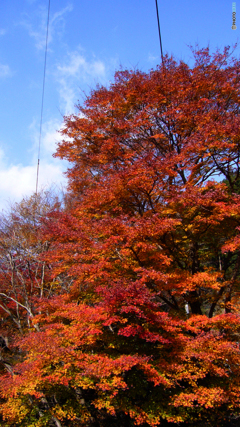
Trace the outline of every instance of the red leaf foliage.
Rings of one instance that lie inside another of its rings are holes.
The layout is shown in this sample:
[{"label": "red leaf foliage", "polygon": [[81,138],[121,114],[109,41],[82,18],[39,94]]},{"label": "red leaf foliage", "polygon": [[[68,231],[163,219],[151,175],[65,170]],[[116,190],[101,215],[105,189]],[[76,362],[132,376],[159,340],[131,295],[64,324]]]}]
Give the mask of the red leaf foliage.
[{"label": "red leaf foliage", "polygon": [[67,174],[69,182],[64,211],[49,213],[42,224],[42,234],[50,247],[44,256],[44,262],[51,267],[51,280],[64,277],[68,285],[62,295],[38,299],[38,314],[33,321],[40,331],[25,335],[18,343],[24,357],[13,369],[14,375],[3,376],[1,387],[3,421],[12,425],[102,426],[157,426],[164,422],[196,424],[200,421],[206,426],[221,425],[225,419],[238,416],[240,404],[239,347],[240,320],[238,303],[240,263],[239,240],[240,214],[240,197],[238,193],[240,148],[238,131],[240,123],[239,112],[239,60],[229,60],[229,49],[211,56],[208,49],[195,52],[196,64],[192,69],[182,62],[178,63],[171,58],[165,57],[165,67],[145,73],[138,71],[119,71],[109,88],[100,87],[91,93],[77,114],[65,118],[64,141],[58,145],[56,156],[71,162]]}]

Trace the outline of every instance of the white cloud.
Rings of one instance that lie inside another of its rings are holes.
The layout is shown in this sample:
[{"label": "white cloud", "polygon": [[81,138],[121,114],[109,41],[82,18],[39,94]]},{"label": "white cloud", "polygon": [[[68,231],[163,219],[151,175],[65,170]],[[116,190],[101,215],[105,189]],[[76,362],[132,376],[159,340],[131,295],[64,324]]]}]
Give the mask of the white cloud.
[{"label": "white cloud", "polygon": [[61,109],[63,109],[65,115],[73,113],[74,109],[74,106],[76,102],[76,89],[75,91],[73,87],[71,87],[71,83],[68,83],[64,78],[60,78],[62,79],[59,79],[59,91],[60,99]]},{"label": "white cloud", "polygon": [[[23,197],[32,195],[36,190],[37,166],[37,161],[39,130],[37,127],[35,122],[33,122],[30,127],[34,143],[30,151],[32,152],[32,160],[29,165],[17,164],[11,164],[5,156],[4,150],[0,148],[0,211],[5,208],[8,202],[16,202],[21,201]],[[51,187],[55,183],[57,187],[66,186],[66,179],[63,173],[67,169],[66,162],[52,157],[52,153],[56,151],[56,142],[61,141],[61,136],[57,130],[61,125],[59,121],[55,120],[50,120],[43,124],[40,157],[39,171],[38,190],[42,188],[46,189]]]},{"label": "white cloud", "polygon": [[73,8],[72,4],[67,5],[64,9],[63,9],[59,11],[54,14],[52,19],[50,21],[50,25],[52,25],[57,22],[61,21],[63,19],[63,15],[67,12],[71,12],[73,9]]},{"label": "white cloud", "polygon": [[[47,31],[46,25],[47,13],[46,8],[39,8],[37,12],[37,16],[32,17],[28,16],[21,22],[21,25],[26,28],[29,34],[35,41],[35,45],[37,49],[45,49],[46,41],[46,29]],[[54,35],[58,30],[58,33],[62,33],[64,30],[65,21],[64,20],[64,16],[67,12],[71,12],[73,10],[73,6],[70,4],[64,8],[57,12],[51,17],[51,13],[50,16],[48,34],[48,46],[53,40]],[[36,23],[36,18],[39,23]]]},{"label": "white cloud", "polygon": [[12,75],[12,73],[10,67],[8,65],[0,64],[0,78],[4,77],[8,77]]},{"label": "white cloud", "polygon": [[66,78],[69,77],[77,77],[85,80],[91,77],[104,78],[106,73],[106,69],[104,63],[100,60],[96,60],[94,59],[89,61],[82,55],[77,52],[71,52],[68,57],[66,65],[58,65],[57,69],[58,69],[59,73]]},{"label": "white cloud", "polygon": [[[25,166],[18,164],[18,165],[0,166],[0,209],[3,209],[8,201],[20,202],[23,197],[32,195],[36,190],[36,181],[37,165]],[[54,183],[59,185],[60,183],[64,184],[61,167],[57,164],[40,162],[39,175],[39,181],[38,190],[42,188],[49,188]]]},{"label": "white cloud", "polygon": [[64,111],[64,114],[68,114],[73,112],[76,101],[76,94],[82,84],[92,84],[94,81],[94,87],[97,82],[106,83],[107,75],[106,67],[103,61],[95,58],[88,59],[82,54],[77,51],[75,51],[68,54],[68,55],[62,64],[58,64],[55,77],[59,84],[59,92],[61,100],[61,107]]},{"label": "white cloud", "polygon": [[150,53],[149,53],[148,57],[148,61],[151,62],[156,62],[156,60],[159,60],[159,56],[156,56]]},{"label": "white cloud", "polygon": [[[29,150],[32,159],[27,166],[21,163],[13,164],[5,157],[4,151],[0,149],[0,210],[6,208],[8,201],[13,202],[21,201],[23,197],[29,196],[35,192],[36,188],[37,162],[37,158],[39,139],[39,125],[38,120],[33,120],[29,128],[33,145]],[[77,91],[83,82],[90,84],[95,79],[98,81],[106,82],[106,68],[104,62],[95,58],[87,59],[84,55],[74,51],[68,55],[64,61],[56,67],[56,73],[54,76],[59,86],[59,94],[65,114],[73,112]],[[67,180],[63,173],[69,165],[67,162],[51,157],[56,150],[56,144],[61,141],[62,137],[58,131],[62,126],[62,120],[53,118],[43,123],[40,153],[39,182],[38,188],[49,188],[54,184],[65,187]]]},{"label": "white cloud", "polygon": [[[19,202],[26,196],[30,196],[36,191],[36,187],[37,165],[25,166],[20,164],[14,165],[0,167],[0,211],[6,208],[7,202]],[[64,187],[66,186],[66,178],[63,177],[61,165],[57,164],[40,162],[38,186],[38,191],[43,188],[46,189],[51,188],[54,183],[57,188]]]},{"label": "white cloud", "polygon": [[[48,160],[52,158],[52,154],[56,151],[56,144],[61,140],[61,136],[58,131],[63,123],[58,119],[53,118],[43,123],[42,128],[42,135],[40,143],[40,148],[41,156]],[[39,144],[39,127],[37,122],[34,119],[29,127],[31,134],[31,139],[35,142],[30,150],[36,158]]]}]

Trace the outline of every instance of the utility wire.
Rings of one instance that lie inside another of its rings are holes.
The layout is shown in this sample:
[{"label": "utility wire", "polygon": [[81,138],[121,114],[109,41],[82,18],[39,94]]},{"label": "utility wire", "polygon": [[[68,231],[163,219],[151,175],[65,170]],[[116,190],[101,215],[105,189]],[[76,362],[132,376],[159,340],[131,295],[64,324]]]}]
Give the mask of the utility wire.
[{"label": "utility wire", "polygon": [[41,109],[40,126],[39,135],[38,154],[37,168],[36,185],[36,194],[37,196],[38,188],[39,171],[40,157],[41,142],[42,136],[42,131],[43,111],[44,100],[45,84],[46,70],[47,56],[48,40],[49,26],[50,6],[50,0],[49,0],[48,7],[47,26],[46,36],[45,53],[44,68],[43,77],[42,96]]},{"label": "utility wire", "polygon": [[161,57],[162,61],[162,65],[164,66],[163,52],[162,47],[161,33],[160,28],[160,24],[159,15],[158,8],[158,4],[157,0],[155,0],[156,6],[157,17],[158,25],[159,38],[160,44]]}]

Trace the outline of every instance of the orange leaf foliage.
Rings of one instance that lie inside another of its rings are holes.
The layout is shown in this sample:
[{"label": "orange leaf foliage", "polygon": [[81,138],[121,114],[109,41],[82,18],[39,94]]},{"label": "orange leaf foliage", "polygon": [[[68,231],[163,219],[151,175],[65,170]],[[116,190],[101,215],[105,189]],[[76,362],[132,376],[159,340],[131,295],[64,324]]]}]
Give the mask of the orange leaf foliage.
[{"label": "orange leaf foliage", "polygon": [[59,144],[56,155],[71,162],[67,174],[69,183],[64,212],[52,212],[43,221],[42,234],[50,246],[44,257],[44,262],[51,266],[51,280],[64,277],[67,284],[64,295],[38,299],[38,314],[33,321],[40,331],[25,335],[18,343],[24,359],[13,368],[14,375],[5,375],[1,381],[2,414],[5,425],[52,425],[85,426],[134,425],[157,426],[164,422],[196,424],[201,419],[205,426],[220,425],[225,419],[238,416],[240,399],[239,350],[240,319],[238,302],[240,270],[239,235],[240,213],[240,197],[238,193],[240,144],[239,139],[239,78],[240,62],[229,58],[229,49],[211,56],[208,49],[195,52],[196,63],[193,69],[166,56],[165,65],[149,72],[119,71],[109,88],[100,87],[91,93],[77,114],[65,118],[64,141]]}]

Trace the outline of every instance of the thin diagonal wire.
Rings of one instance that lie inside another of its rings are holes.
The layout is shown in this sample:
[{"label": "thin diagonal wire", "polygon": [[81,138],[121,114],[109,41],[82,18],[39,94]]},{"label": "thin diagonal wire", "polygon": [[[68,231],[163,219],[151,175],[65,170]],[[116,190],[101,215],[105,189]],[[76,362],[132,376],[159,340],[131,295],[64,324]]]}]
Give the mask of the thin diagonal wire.
[{"label": "thin diagonal wire", "polygon": [[47,59],[48,39],[49,27],[50,7],[50,0],[49,0],[48,7],[47,27],[46,37],[45,52],[44,68],[43,77],[42,96],[41,109],[40,126],[39,135],[38,154],[37,168],[36,187],[36,194],[37,196],[38,188],[39,171],[40,157],[41,144],[42,134],[42,129],[43,113],[44,99],[45,87],[46,69]]},{"label": "thin diagonal wire", "polygon": [[155,0],[156,6],[157,17],[158,25],[159,38],[160,44],[161,57],[162,61],[162,65],[164,66],[163,54],[162,45],[161,35],[160,26],[159,14],[158,9],[158,4],[157,0]]}]

